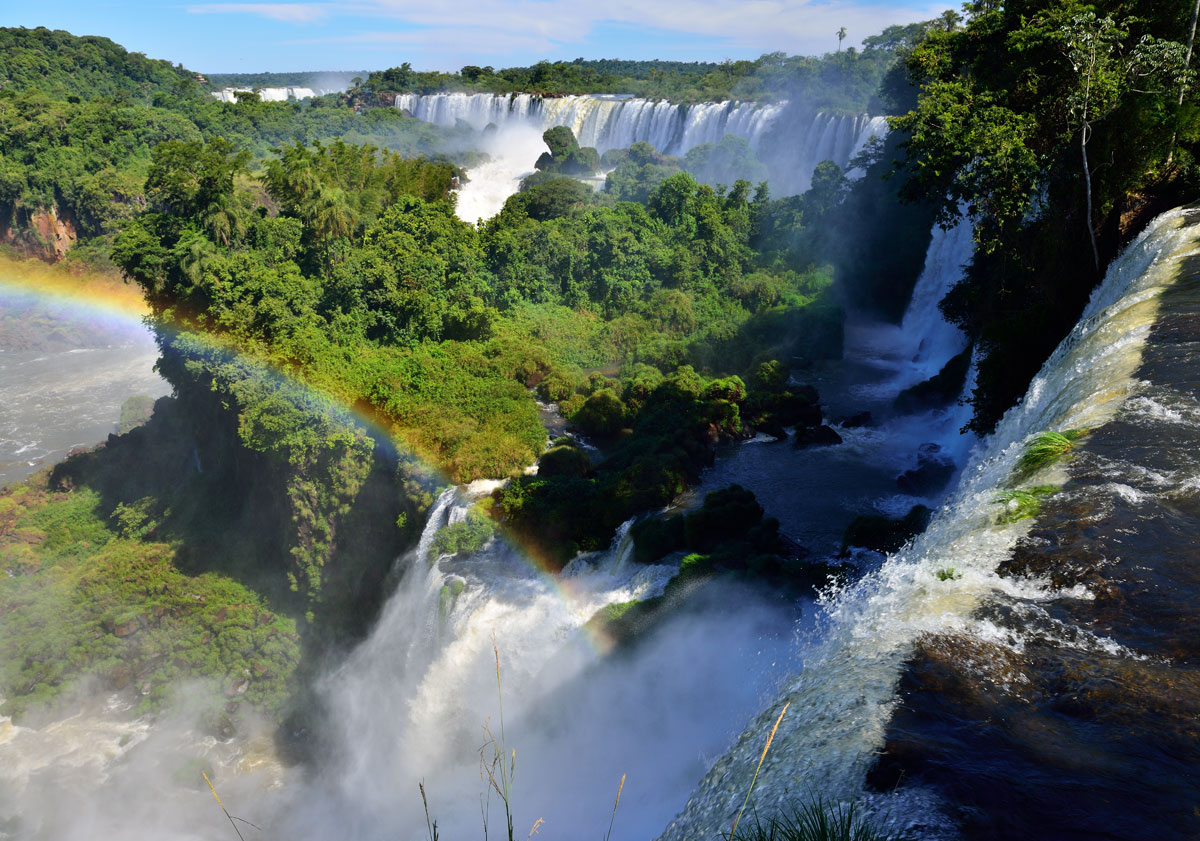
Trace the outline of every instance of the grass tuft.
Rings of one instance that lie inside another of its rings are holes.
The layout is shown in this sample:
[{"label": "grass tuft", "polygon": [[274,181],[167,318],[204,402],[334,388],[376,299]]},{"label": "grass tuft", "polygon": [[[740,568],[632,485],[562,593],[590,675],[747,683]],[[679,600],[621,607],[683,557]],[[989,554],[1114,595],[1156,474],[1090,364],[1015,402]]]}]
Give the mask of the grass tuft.
[{"label": "grass tuft", "polygon": [[753,821],[745,824],[740,831],[736,830],[726,837],[726,841],[890,841],[894,836],[877,829],[869,823],[855,804],[836,804],[817,797],[808,803],[795,805],[783,813],[764,822],[755,815]]},{"label": "grass tuft", "polygon": [[1001,492],[994,498],[993,503],[1005,506],[997,518],[999,524],[1008,524],[1035,517],[1040,513],[1042,501],[1058,492],[1060,487],[1052,485],[1044,485],[1024,489],[1020,489]]},{"label": "grass tuft", "polygon": [[1027,443],[1018,461],[1017,468],[1020,473],[1031,473],[1053,463],[1074,450],[1075,442],[1087,434],[1088,430],[1075,429],[1062,432],[1048,431],[1037,434]]}]

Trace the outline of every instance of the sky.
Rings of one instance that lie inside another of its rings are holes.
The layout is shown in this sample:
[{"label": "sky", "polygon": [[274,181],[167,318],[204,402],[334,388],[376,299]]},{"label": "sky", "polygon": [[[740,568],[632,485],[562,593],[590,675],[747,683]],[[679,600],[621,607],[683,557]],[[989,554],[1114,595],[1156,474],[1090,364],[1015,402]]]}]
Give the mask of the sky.
[{"label": "sky", "polygon": [[846,27],[848,47],[892,24],[929,19],[958,4],[957,0],[745,0],[603,0],[354,0],[350,2],[223,2],[159,0],[63,0],[42,4],[19,0],[0,0],[0,25],[65,29],[77,35],[103,35],[134,51],[176,62],[201,73],[381,69],[409,61],[415,69],[452,71],[466,64],[505,66],[527,65],[542,59],[616,58],[720,61],[756,57],[768,51],[815,55],[836,49],[838,28]]}]

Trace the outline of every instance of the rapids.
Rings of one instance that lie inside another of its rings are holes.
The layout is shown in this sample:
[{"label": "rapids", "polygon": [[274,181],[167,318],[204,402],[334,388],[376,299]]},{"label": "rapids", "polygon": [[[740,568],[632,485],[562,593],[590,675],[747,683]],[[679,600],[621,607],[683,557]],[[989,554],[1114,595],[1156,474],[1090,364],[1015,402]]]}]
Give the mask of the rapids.
[{"label": "rapids", "polygon": [[169,392],[169,385],[153,371],[158,352],[151,332],[139,323],[109,318],[97,318],[95,313],[37,303],[27,296],[6,292],[0,295],[0,486],[20,480],[42,467],[60,461],[71,449],[98,444],[116,430],[122,404],[127,398],[142,394],[157,398]]}]

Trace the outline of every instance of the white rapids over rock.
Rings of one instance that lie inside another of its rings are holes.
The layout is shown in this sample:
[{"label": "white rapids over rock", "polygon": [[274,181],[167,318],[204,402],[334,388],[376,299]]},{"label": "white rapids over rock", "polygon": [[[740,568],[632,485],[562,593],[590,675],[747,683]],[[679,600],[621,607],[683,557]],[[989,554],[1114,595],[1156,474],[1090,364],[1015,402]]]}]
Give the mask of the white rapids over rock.
[{"label": "white rapids over rock", "polygon": [[[791,703],[758,778],[752,803],[761,813],[775,813],[816,792],[837,802],[861,797],[864,774],[883,741],[902,664],[920,634],[955,631],[992,638],[995,629],[973,618],[972,611],[988,593],[1018,590],[1025,598],[1054,596],[1048,585],[1004,579],[994,572],[1031,521],[998,524],[997,493],[1011,474],[1024,442],[1041,431],[1096,427],[1110,419],[1138,386],[1133,377],[1157,312],[1159,293],[1174,280],[1181,255],[1194,252],[1195,231],[1185,224],[1184,211],[1176,210],[1159,216],[1111,265],[1102,284],[1095,290],[1081,320],[1041,369],[1021,403],[1006,414],[993,434],[975,449],[958,487],[922,535],[886,561],[882,568],[844,591],[825,598],[822,628],[802,650],[803,668],[790,678],[786,689],[752,721],[734,746],[709,770],[685,808],[658,838],[662,841],[715,837],[728,830],[746,793],[768,732],[785,703]],[[879,808],[896,826],[937,823],[920,791],[892,797],[878,796]]]}]

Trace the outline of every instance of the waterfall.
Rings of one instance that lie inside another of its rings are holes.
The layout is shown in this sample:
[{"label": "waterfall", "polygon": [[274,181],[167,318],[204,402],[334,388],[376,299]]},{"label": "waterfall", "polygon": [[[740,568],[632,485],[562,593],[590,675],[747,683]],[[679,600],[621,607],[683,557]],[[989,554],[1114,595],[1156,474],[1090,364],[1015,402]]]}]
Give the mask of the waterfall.
[{"label": "waterfall", "polygon": [[[332,92],[331,90],[316,90],[306,87],[291,86],[287,87],[278,87],[256,88],[252,92],[257,92],[262,102],[284,102],[294,99],[298,100],[311,98]],[[251,92],[251,88],[235,88],[229,87],[212,93],[212,96],[222,102],[236,102],[236,92]]]},{"label": "waterfall", "polygon": [[[1029,527],[1029,521],[999,524],[995,495],[1012,473],[1024,441],[1041,431],[1097,427],[1113,416],[1137,385],[1133,378],[1157,311],[1159,293],[1174,280],[1181,257],[1195,250],[1195,222],[1179,209],[1160,216],[1113,262],[1075,329],[1058,347],[1031,384],[1023,401],[1005,415],[994,434],[976,449],[958,488],[922,536],[887,560],[882,568],[840,593],[826,597],[821,631],[803,651],[804,668],[789,680],[786,690],[751,722],[734,746],[708,771],[685,808],[660,837],[664,841],[711,837],[728,830],[748,788],[766,736],[784,704],[791,703],[759,774],[753,805],[762,814],[776,813],[812,791],[837,800],[859,796],[864,773],[881,744],[894,702],[895,682],[915,639],[923,633],[954,632],[989,637],[994,629],[972,613],[989,593],[1020,593],[1025,599],[1050,599],[1056,594],[1048,582],[1014,580],[997,576],[995,568]],[[894,798],[883,807],[896,822],[928,818],[928,802],[912,803]]]},{"label": "waterfall", "polygon": [[[773,606],[746,600],[746,615],[726,609],[736,592],[724,590],[701,616],[677,615],[632,654],[604,659],[583,625],[605,605],[659,595],[677,566],[634,564],[628,522],[619,529],[608,550],[580,555],[556,578],[537,574],[522,553],[498,538],[473,555],[429,558],[437,530],[466,516],[466,502],[450,488],[437,497],[416,548],[398,562],[404,575],[371,634],[320,687],[333,725],[330,741],[337,748],[324,760],[322,774],[302,797],[289,797],[289,834],[310,838],[325,830],[359,838],[422,838],[426,824],[415,782],[424,779],[432,813],[445,837],[479,834],[480,754],[485,721],[499,740],[501,734],[493,631],[500,661],[506,746],[517,751],[514,802],[523,836],[536,818],[545,818],[548,833],[605,824],[621,774],[629,773],[618,821],[650,837],[682,804],[705,765],[701,752],[716,753],[730,740],[729,722],[750,715],[773,680],[771,665],[786,652],[790,619]],[[706,662],[665,686],[662,677],[698,645],[704,646]],[[503,812],[492,791],[491,830],[502,834]]]},{"label": "waterfall", "polygon": [[519,123],[531,125],[541,131],[554,126],[570,126],[582,146],[593,146],[601,153],[645,140],[664,154],[682,155],[699,144],[719,142],[727,133],[745,138],[780,181],[780,187],[789,192],[803,192],[817,163],[831,159],[844,168],[871,138],[887,132],[886,119],[864,115],[840,115],[806,109],[786,102],[766,104],[732,101],[691,104],[680,104],[614,95],[580,95],[546,98],[525,94],[489,94],[441,93],[437,94],[399,94],[394,105],[421,120],[449,128],[463,122],[480,131],[491,123],[502,129]]}]

